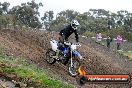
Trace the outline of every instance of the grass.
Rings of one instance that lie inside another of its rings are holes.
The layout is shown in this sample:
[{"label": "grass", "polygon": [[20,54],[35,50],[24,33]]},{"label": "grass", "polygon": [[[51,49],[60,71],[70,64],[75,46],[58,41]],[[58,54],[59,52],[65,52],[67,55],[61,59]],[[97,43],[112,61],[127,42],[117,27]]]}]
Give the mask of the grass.
[{"label": "grass", "polygon": [[28,63],[25,59],[21,58],[16,58],[9,56],[8,56],[3,53],[3,49],[0,48],[0,72],[1,72],[5,74],[13,74],[17,75],[18,78],[21,78],[21,81],[25,82],[23,81],[29,79],[30,79],[30,80],[33,84],[37,84],[37,88],[73,88],[72,85],[65,84],[58,80],[50,79],[45,73],[44,69],[40,68],[38,68],[35,66]]},{"label": "grass", "polygon": [[118,51],[119,53],[123,55],[128,57],[130,61],[131,59],[132,61],[132,51],[126,51],[120,50],[122,51]]},{"label": "grass", "polygon": [[101,41],[97,42],[98,41],[95,41],[96,43],[101,45],[104,46],[105,46],[105,43]]}]

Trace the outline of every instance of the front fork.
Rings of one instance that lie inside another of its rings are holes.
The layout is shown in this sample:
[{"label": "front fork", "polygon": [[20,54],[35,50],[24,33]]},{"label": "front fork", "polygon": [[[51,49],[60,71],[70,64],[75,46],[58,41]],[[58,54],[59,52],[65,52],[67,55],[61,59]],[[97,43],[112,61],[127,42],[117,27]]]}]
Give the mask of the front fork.
[{"label": "front fork", "polygon": [[73,67],[73,65],[72,58],[73,60],[72,55],[72,50],[70,51],[71,55],[71,67]]}]

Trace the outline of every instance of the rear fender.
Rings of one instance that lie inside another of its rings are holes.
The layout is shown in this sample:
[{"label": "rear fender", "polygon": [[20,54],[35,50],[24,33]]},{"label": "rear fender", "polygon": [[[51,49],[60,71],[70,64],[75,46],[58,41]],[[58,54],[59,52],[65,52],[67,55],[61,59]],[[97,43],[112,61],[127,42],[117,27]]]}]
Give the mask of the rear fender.
[{"label": "rear fender", "polygon": [[51,40],[50,42],[52,50],[56,52],[58,49],[58,44],[57,46],[58,42],[54,40]]}]

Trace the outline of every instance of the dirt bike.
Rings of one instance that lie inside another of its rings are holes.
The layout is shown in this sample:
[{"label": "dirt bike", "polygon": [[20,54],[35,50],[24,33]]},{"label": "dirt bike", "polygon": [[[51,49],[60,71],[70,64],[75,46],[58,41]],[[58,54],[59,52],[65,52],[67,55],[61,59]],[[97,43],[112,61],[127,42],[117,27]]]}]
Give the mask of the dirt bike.
[{"label": "dirt bike", "polygon": [[[80,65],[79,59],[82,59],[82,57],[78,51],[77,52],[77,47],[82,45],[78,44],[77,44],[70,42],[64,42],[64,46],[65,45],[60,51],[61,51],[58,56],[56,54],[58,50],[58,42],[55,40],[51,40],[50,43],[51,47],[46,53],[46,60],[49,64],[53,64],[57,61],[58,61],[67,66],[67,68],[69,75],[70,75],[74,77],[78,74],[78,69]],[[57,56],[57,58],[55,57]]]}]

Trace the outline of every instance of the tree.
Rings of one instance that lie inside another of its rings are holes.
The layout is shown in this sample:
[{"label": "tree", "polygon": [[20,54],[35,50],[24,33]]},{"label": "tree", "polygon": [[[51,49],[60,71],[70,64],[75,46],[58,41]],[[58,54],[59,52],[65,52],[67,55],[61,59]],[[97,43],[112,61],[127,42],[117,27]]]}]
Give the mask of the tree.
[{"label": "tree", "polygon": [[1,26],[4,25],[5,29],[8,23],[9,23],[8,19],[9,18],[3,15],[0,15],[0,28],[1,30]]},{"label": "tree", "polygon": [[55,19],[57,20],[53,20],[50,24],[50,26],[49,30],[52,31],[59,31],[65,27],[68,22],[66,20],[63,16],[60,16]]},{"label": "tree", "polygon": [[76,16],[80,15],[78,14],[80,13],[73,10],[67,10],[65,11],[60,11],[62,12],[58,13],[58,16],[63,16],[67,21],[71,21],[76,18]]},{"label": "tree", "polygon": [[43,6],[42,3],[37,4],[37,2],[36,4],[34,0],[30,1],[32,2],[23,3],[19,6],[15,6],[11,9],[9,13],[15,16],[16,20],[21,22],[21,23],[30,27],[37,28],[41,28],[42,26],[41,21],[40,23],[38,16],[39,18],[39,14],[38,10],[40,6]]},{"label": "tree", "polygon": [[8,8],[10,5],[10,3],[4,2],[5,3],[0,3],[0,15],[7,14],[8,12]]},{"label": "tree", "polygon": [[47,11],[43,14],[45,15],[40,19],[42,20],[45,27],[45,29],[47,29],[48,30],[52,21],[53,21],[54,15],[53,17],[54,13],[53,11]]},{"label": "tree", "polygon": [[42,17],[42,19],[44,22],[45,28],[48,30],[52,30],[57,31],[63,29],[64,26],[67,26],[65,25],[71,22],[71,20],[76,19],[76,17],[77,17],[79,13],[73,10],[65,10],[67,11],[62,11],[56,15],[56,19],[54,21],[53,18],[53,12],[52,11],[48,11],[44,13],[44,17]]}]

